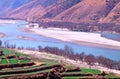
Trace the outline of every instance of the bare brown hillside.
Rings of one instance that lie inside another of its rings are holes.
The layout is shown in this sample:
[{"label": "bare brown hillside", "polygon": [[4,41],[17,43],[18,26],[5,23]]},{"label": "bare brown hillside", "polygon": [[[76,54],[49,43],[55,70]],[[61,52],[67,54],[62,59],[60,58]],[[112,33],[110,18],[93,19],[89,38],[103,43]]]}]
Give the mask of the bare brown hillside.
[{"label": "bare brown hillside", "polygon": [[110,12],[107,17],[105,17],[102,21],[102,22],[107,23],[111,23],[120,24],[120,1]]},{"label": "bare brown hillside", "polygon": [[60,19],[58,20],[68,21],[80,23],[81,22],[90,23],[99,22],[102,18],[106,17],[109,13],[114,7],[117,3],[116,2],[112,3],[114,2],[109,2],[110,0],[108,2],[105,0],[82,0],[84,1],[80,2],[76,5],[71,8],[68,9],[57,16],[55,18],[56,20]]}]

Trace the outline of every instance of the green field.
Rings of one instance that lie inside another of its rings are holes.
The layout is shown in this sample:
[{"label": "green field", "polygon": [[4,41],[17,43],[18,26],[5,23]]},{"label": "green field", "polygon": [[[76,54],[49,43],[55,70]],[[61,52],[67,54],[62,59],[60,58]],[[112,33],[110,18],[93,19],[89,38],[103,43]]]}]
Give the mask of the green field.
[{"label": "green field", "polygon": [[23,64],[31,61],[29,60],[19,60],[21,64]]},{"label": "green field", "polygon": [[1,60],[0,64],[8,64],[8,63],[7,59],[2,59],[2,62]]},{"label": "green field", "polygon": [[86,73],[99,74],[102,72],[99,70],[92,69],[86,68],[82,68],[81,71]]},{"label": "green field", "polygon": [[9,64],[17,64],[18,62],[18,60],[16,59],[9,59]]}]

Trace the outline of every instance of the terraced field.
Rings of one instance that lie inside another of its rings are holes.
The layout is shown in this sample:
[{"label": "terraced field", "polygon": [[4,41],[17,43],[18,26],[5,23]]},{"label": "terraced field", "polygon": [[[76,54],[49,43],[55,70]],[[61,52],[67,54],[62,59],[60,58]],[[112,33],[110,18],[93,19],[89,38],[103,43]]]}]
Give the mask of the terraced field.
[{"label": "terraced field", "polygon": [[87,78],[104,78],[102,77],[107,78],[118,78],[118,77],[111,74],[107,74],[100,72],[102,71],[97,70],[84,68],[80,68],[68,65],[60,65],[57,61],[45,59],[38,60],[29,58],[29,56],[24,54],[18,53],[20,52],[15,52],[14,50],[8,49],[0,49],[0,79],[45,79],[49,77],[51,79],[62,79],[60,78],[66,79],[70,79]]}]

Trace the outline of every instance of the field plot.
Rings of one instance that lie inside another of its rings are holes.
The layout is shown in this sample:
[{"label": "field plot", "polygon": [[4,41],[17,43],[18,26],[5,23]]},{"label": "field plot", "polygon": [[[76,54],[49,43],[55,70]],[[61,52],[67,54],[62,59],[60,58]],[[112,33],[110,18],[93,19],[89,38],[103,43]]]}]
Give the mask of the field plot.
[{"label": "field plot", "polygon": [[30,58],[29,55],[22,54],[13,50],[9,49],[0,49],[0,79],[9,79],[7,78],[14,79],[45,79],[49,77],[49,78],[54,79],[70,79],[87,78],[96,78],[97,75],[97,78],[120,78],[117,76],[115,76],[111,74],[107,74],[102,72],[98,70],[83,68],[76,67],[72,65],[62,65],[56,61],[47,59],[39,59],[41,60]]}]

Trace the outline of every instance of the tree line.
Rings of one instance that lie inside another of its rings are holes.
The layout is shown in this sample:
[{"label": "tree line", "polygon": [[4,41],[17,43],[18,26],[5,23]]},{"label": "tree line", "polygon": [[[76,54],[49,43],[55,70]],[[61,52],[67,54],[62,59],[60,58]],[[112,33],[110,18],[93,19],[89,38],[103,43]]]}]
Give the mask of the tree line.
[{"label": "tree line", "polygon": [[61,29],[66,28],[72,31],[76,31],[89,32],[99,32],[97,31],[105,32],[103,31],[113,32],[120,33],[120,26],[113,23],[96,23],[92,24],[88,23],[77,23],[67,22],[55,21],[45,22],[41,21],[43,22],[38,22],[39,26],[45,28],[53,27],[54,28],[63,28]]},{"label": "tree line", "polygon": [[79,53],[75,53],[71,47],[67,46],[64,47],[64,49],[62,49],[55,47],[48,47],[48,46],[43,48],[40,46],[38,46],[39,50],[39,51],[43,52],[42,51],[49,53],[54,54],[61,56],[63,56],[69,58],[73,60],[85,62],[91,66],[96,65],[94,64],[99,64],[101,66],[106,67],[112,69],[120,70],[120,62],[119,61],[115,61],[110,59],[103,56],[95,56],[91,54],[86,55],[84,52]]}]

